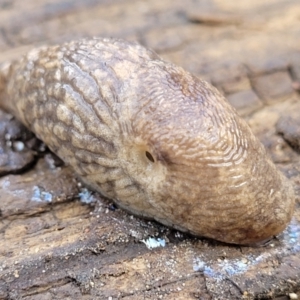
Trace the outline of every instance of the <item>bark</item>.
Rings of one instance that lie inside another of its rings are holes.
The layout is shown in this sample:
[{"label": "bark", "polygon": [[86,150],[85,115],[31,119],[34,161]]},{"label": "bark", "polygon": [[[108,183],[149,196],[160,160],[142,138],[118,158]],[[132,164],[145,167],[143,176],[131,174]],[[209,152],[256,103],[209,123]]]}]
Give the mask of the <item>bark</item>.
[{"label": "bark", "polygon": [[[162,56],[213,83],[248,121],[254,132],[265,145],[273,160],[294,185],[297,203],[293,220],[284,232],[262,247],[242,247],[225,245],[211,240],[195,238],[169,229],[156,223],[136,218],[117,208],[108,200],[88,191],[78,183],[71,170],[64,166],[26,131],[4,114],[0,114],[0,241],[0,299],[211,299],[289,299],[289,293],[300,293],[300,212],[299,208],[300,176],[299,130],[297,126],[300,115],[300,30],[300,8],[297,0],[291,1],[270,0],[266,1],[200,1],[158,0],[139,2],[133,0],[123,1],[45,1],[5,1],[0,1],[0,63],[12,59],[37,45],[57,43],[82,37],[111,36],[134,40],[154,49]],[[166,246],[149,250],[142,240],[147,241],[149,237],[165,239]]]}]

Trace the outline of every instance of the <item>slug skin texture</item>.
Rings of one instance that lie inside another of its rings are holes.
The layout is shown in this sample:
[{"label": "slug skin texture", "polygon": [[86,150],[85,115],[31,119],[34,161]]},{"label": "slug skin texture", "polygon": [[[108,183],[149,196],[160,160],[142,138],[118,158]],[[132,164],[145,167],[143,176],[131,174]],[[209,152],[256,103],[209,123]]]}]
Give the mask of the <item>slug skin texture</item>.
[{"label": "slug skin texture", "polygon": [[15,116],[67,164],[71,166],[82,181],[92,189],[111,199],[121,207],[136,215],[152,219],[166,225],[191,234],[236,244],[253,244],[261,242],[281,232],[291,219],[294,207],[294,193],[286,178],[280,173],[267,155],[265,150],[246,123],[214,87],[173,64],[164,61],[153,52],[138,44],[116,39],[94,39],[71,42],[63,45],[35,49],[19,60],[4,65],[0,72],[0,106]]}]

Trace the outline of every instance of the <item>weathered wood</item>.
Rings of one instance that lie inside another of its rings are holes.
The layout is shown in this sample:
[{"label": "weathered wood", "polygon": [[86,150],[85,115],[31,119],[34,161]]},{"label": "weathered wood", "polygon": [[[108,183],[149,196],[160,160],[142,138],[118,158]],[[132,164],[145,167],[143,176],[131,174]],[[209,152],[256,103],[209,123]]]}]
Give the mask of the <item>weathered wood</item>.
[{"label": "weathered wood", "polygon": [[[115,207],[108,201],[95,194],[89,194],[76,180],[68,167],[60,166],[50,154],[43,156],[32,138],[18,133],[17,124],[11,125],[6,117],[0,120],[0,163],[5,166],[0,182],[0,299],[229,299],[288,299],[288,294],[294,292],[300,296],[300,156],[299,149],[291,147],[283,138],[292,135],[295,128],[286,121],[283,129],[277,123],[281,117],[287,118],[292,110],[300,118],[299,72],[300,68],[300,8],[297,0],[239,1],[161,1],[155,0],[146,2],[128,1],[42,1],[0,1],[0,63],[13,58],[36,45],[60,42],[87,36],[113,36],[136,40],[156,50],[164,57],[205,78],[218,87],[245,118],[264,144],[277,165],[293,183],[297,198],[295,215],[288,228],[266,246],[257,248],[230,246],[213,241],[190,237],[151,222],[134,217]],[[151,236],[165,239],[166,247],[149,250],[142,241]],[[25,151],[12,147],[14,141],[24,143]],[[4,165],[5,157],[10,157],[9,164]]]}]

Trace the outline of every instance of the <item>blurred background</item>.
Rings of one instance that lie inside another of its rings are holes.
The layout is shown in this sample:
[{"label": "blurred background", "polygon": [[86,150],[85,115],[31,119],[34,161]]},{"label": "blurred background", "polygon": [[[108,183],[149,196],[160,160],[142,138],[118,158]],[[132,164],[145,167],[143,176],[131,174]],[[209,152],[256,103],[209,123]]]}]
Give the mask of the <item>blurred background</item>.
[{"label": "blurred background", "polygon": [[[247,80],[237,80],[237,78],[249,73],[254,74],[265,72],[275,69],[282,69],[295,62],[299,63],[300,5],[298,0],[235,1],[231,0],[163,0],[142,1],[138,0],[62,0],[36,0],[0,0],[0,62],[12,59],[37,45],[61,43],[70,40],[97,36],[122,38],[139,42],[153,49],[166,59],[211,82],[220,89],[239,110],[243,116],[260,108],[265,102],[270,100],[263,86],[254,82],[256,93],[251,93]],[[238,81],[233,90],[223,85],[224,81]],[[284,87],[285,92],[291,92],[290,87]],[[246,101],[238,100],[241,94]],[[299,79],[299,71],[293,74]],[[280,78],[275,82],[282,82],[282,75]],[[236,92],[244,92],[235,96]],[[279,96],[275,90],[275,97]]]}]

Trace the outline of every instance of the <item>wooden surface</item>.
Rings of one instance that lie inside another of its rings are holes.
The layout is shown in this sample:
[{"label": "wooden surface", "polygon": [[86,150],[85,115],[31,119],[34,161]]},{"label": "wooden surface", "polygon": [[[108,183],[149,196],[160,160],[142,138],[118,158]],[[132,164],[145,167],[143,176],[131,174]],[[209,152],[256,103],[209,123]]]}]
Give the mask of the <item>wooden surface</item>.
[{"label": "wooden surface", "polygon": [[[221,90],[247,121],[268,150],[273,160],[294,186],[297,202],[293,220],[286,230],[264,247],[242,247],[226,245],[213,241],[191,237],[169,229],[156,223],[136,218],[113,206],[111,202],[85,190],[75,178],[72,171],[57,160],[31,135],[6,114],[0,114],[0,299],[211,299],[289,299],[289,293],[300,293],[300,211],[299,206],[300,184],[300,131],[296,123],[300,116],[300,6],[298,0],[234,1],[226,0],[204,1],[154,0],[150,1],[66,0],[15,1],[0,0],[0,63],[12,59],[37,45],[58,43],[82,37],[103,36],[121,37],[130,40],[136,40],[158,52],[161,56],[210,81]],[[166,241],[166,246],[148,250],[144,242],[150,237]]]}]

